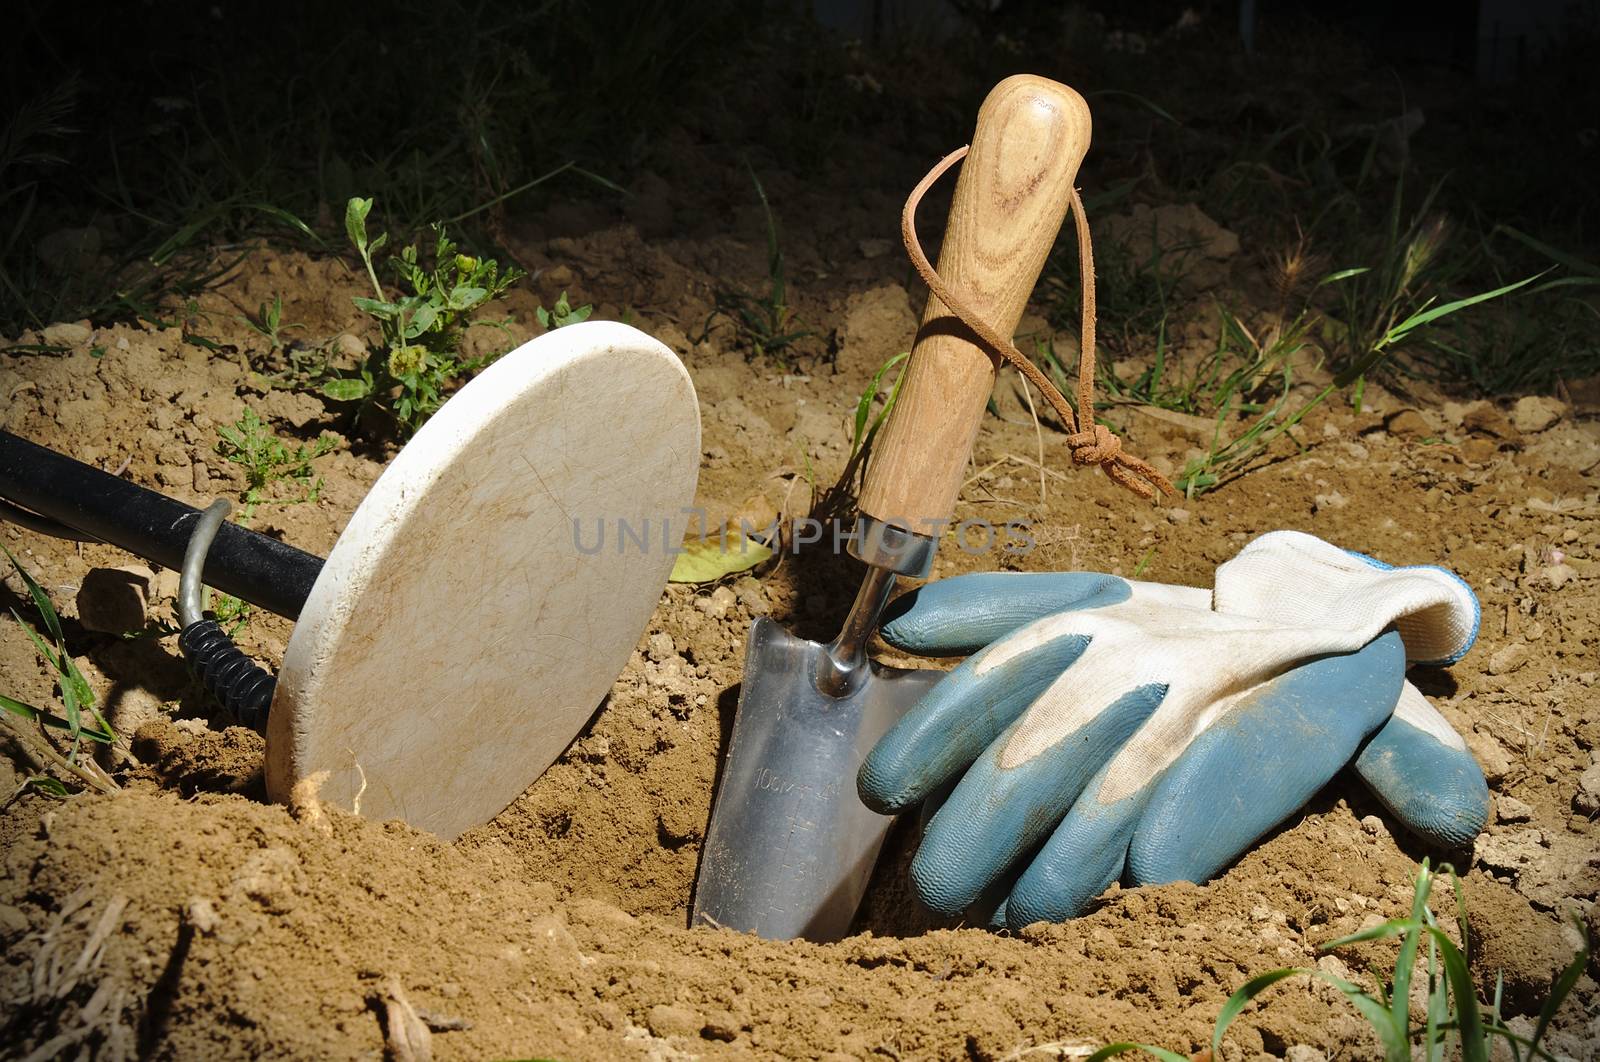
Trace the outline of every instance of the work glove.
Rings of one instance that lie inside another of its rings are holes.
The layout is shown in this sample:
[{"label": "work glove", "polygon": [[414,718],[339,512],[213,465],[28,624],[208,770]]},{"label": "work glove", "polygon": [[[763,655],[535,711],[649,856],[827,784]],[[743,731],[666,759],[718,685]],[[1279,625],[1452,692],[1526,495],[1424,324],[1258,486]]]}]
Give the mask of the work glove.
[{"label": "work glove", "polygon": [[1480,608],[1467,584],[1434,565],[1396,568],[1298,532],[1272,532],[1253,541],[1216,571],[1213,590],[1134,581],[1096,573],[964,575],[928,585],[892,603],[881,634],[893,646],[924,655],[970,654],[873,748],[857,777],[860,796],[873,809],[892,814],[914,806],[961,778],[928,822],[910,872],[918,895],[936,913],[982,917],[1013,927],[1077,916],[1111,883],[1205,882],[1302,805],[1355,755],[1358,775],[1404,825],[1440,847],[1464,846],[1484,827],[1488,812],[1487,784],[1459,735],[1404,677],[1408,663],[1449,664],[1463,656],[1476,638]]}]

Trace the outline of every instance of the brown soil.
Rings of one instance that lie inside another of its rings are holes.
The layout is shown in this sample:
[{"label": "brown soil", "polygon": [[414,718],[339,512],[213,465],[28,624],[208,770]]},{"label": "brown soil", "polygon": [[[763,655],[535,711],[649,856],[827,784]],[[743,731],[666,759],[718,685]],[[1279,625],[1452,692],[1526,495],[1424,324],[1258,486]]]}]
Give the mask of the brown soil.
[{"label": "brown soil", "polygon": [[[1513,408],[1368,387],[1364,412],[1330,403],[1264,466],[1196,501],[1143,503],[1065,462],[1060,433],[1044,428],[1045,476],[1035,464],[1041,439],[1008,371],[982,435],[956,518],[1032,521],[1038,548],[1005,564],[1039,570],[1085,567],[1195,584],[1257,533],[1295,527],[1397,563],[1442,562],[1479,591],[1486,619],[1478,648],[1451,671],[1413,676],[1470,741],[1501,804],[1498,819],[1472,853],[1427,853],[1389,831],[1376,802],[1344,777],[1215,883],[1112,891],[1089,917],[1011,935],[930,925],[905,898],[901,873],[914,831],[900,827],[853,937],[836,945],[772,942],[683,925],[720,752],[736,700],[745,630],[762,613],[813,637],[829,633],[854,589],[853,563],[810,552],[720,588],[670,586],[605,707],[559,762],[498,817],[450,846],[404,825],[262,803],[259,738],[213,719],[187,683],[172,636],[126,640],[81,629],[74,595],[91,569],[130,563],[117,549],[52,540],[5,525],[0,537],[57,599],[84,667],[120,733],[139,735],[112,768],[126,787],[117,797],[23,795],[1,814],[4,1051],[43,1058],[90,1045],[103,1057],[373,1057],[421,1016],[438,1057],[1082,1057],[1082,1047],[1127,1038],[1198,1051],[1227,995],[1251,975],[1286,964],[1355,972],[1393,957],[1381,944],[1320,956],[1317,945],[1408,909],[1416,861],[1426,854],[1463,866],[1484,990],[1502,970],[1511,1011],[1534,1007],[1576,943],[1567,916],[1595,918],[1600,835],[1578,789],[1600,746],[1595,700],[1600,570],[1600,413],[1592,385],[1544,401],[1555,422]],[[811,186],[769,183],[774,200],[826,221],[785,238],[802,317],[822,333],[794,369],[747,359],[725,324],[700,340],[714,285],[731,278],[755,288],[763,271],[759,219],[738,215],[731,237],[643,239],[638,218],[574,238],[528,230],[513,247],[537,279],[511,299],[513,340],[536,332],[531,307],[564,289],[659,336],[682,354],[700,393],[705,434],[700,500],[715,519],[759,509],[806,510],[808,463],[826,483],[844,466],[854,401],[882,358],[908,344],[922,295],[906,291],[903,259],[878,245],[893,235],[898,193],[843,194],[844,176]],[[238,470],[214,454],[215,430],[252,405],[286,438],[339,432],[339,449],[315,463],[325,486],[315,503],[262,505],[253,526],[323,554],[392,451],[356,443],[320,400],[263,383],[267,347],[237,316],[274,294],[315,339],[359,328],[348,299],[361,288],[348,263],[260,250],[201,301],[189,329],[221,345],[216,352],[186,343],[183,331],[122,324],[62,331],[69,354],[0,356],[0,426],[194,504],[243,490]],[[1330,990],[1298,979],[1268,992],[1229,1034],[1235,1057],[1282,1057],[1301,1044],[1340,1058],[1380,1057],[1373,1035]],[[1130,450],[1175,471],[1199,442],[1194,424],[1129,408],[1117,413]],[[36,703],[51,698],[50,678],[16,624],[0,624],[0,689]],[[1576,1059],[1593,1054],[1600,989],[1586,976],[1558,1020],[1555,1049]],[[256,611],[239,640],[258,659],[276,665],[291,623]],[[1209,301],[1182,310],[1179,344],[1198,352],[1216,327]],[[1250,288],[1252,265],[1223,247],[1206,283]],[[998,563],[946,547],[934,577]],[[173,579],[156,577],[151,619],[170,618]],[[909,187],[919,164],[893,159],[886,189]],[[0,789],[11,792],[21,769],[0,757]],[[748,198],[734,176],[712,197]],[[1020,332],[1047,333],[1044,317],[1029,315]]]}]

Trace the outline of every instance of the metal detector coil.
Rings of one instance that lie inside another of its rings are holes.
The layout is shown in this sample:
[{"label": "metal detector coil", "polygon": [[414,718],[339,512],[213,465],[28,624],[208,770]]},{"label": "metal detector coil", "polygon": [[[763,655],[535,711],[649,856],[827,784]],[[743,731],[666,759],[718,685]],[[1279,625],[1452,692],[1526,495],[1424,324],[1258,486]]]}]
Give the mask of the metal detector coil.
[{"label": "metal detector coil", "polygon": [[[199,510],[0,431],[0,519],[20,508],[34,527],[91,536],[168,567],[187,566],[196,599],[180,640],[194,667],[241,721],[259,728],[265,712],[267,790],[273,800],[315,799],[372,817],[399,817],[448,839],[496,815],[545,770],[593,715],[632,651],[662,592],[694,495],[700,451],[699,407],[687,371],[670,348],[634,328],[614,322],[588,322],[557,328],[502,357],[454,394],[391,462],[348,522],[326,561],[215,517],[213,531],[202,535]],[[276,683],[197,615],[200,581],[297,620]],[[624,549],[619,530],[649,528],[648,543]],[[596,527],[611,529],[607,549],[588,548]]]}]

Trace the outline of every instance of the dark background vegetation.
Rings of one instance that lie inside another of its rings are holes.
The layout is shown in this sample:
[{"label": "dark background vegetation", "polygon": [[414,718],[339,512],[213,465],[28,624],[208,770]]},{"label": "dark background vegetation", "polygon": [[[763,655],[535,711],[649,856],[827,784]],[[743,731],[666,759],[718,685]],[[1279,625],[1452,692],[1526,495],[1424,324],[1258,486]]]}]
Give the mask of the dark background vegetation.
[{"label": "dark background vegetation", "polygon": [[[810,4],[710,0],[686,4],[418,1],[376,4],[147,1],[112,5],[21,4],[11,10],[0,165],[0,333],[12,336],[57,319],[160,316],[172,298],[204,284],[219,266],[216,250],[259,238],[346,253],[338,223],[349,195],[375,195],[386,224],[404,232],[446,218],[470,245],[498,251],[506,228],[535,218],[546,230],[623,217],[629,193],[678,139],[800,177],[858,164],[863,182],[881,174],[865,162],[883,145],[934,157],[966,138],[977,102],[998,77],[1023,70],[1054,76],[1085,92],[1096,112],[1096,141],[1082,181],[1094,207],[1131,199],[1193,200],[1252,246],[1310,233],[1330,268],[1371,259],[1389,221],[1425,204],[1451,223],[1441,290],[1477,290],[1542,271],[1575,283],[1519,294],[1473,324],[1493,357],[1439,355],[1445,374],[1488,390],[1538,386],[1600,369],[1592,333],[1599,320],[1579,279],[1600,273],[1600,81],[1591,72],[1598,32],[1594,4],[1574,4],[1555,43],[1520,55],[1509,76],[1487,84],[1475,76],[1476,4],[1261,3],[1252,51],[1244,51],[1235,3],[955,2],[938,17],[906,18],[906,6],[883,5],[843,31],[821,24]],[[696,187],[674,187],[688,230],[732,223],[720,203],[695,204]],[[1407,131],[1406,112],[1421,111],[1423,125]]]}]

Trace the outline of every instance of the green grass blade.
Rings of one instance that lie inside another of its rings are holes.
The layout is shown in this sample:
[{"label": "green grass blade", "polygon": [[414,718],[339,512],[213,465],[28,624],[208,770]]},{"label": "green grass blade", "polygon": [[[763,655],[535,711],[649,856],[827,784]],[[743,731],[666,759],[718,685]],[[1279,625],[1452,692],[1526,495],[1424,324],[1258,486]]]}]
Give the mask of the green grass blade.
[{"label": "green grass blade", "polygon": [[70,791],[62,782],[55,778],[42,775],[36,775],[28,777],[24,784],[24,788],[31,788],[55,799],[64,799],[70,796]]},{"label": "green grass blade", "polygon": [[1503,233],[1553,261],[1578,273],[1593,277],[1600,277],[1600,266],[1589,262],[1561,250],[1511,226],[1499,224],[1489,234]]},{"label": "green grass blade", "polygon": [[36,648],[50,664],[53,669],[59,672],[61,668],[60,662],[53,649],[42,638],[23,618],[16,610],[12,608],[11,613],[16,622],[26,631]]},{"label": "green grass blade", "polygon": [[1329,940],[1319,948],[1317,952],[1330,952],[1347,944],[1362,944],[1363,940],[1381,940],[1387,937],[1396,937],[1410,929],[1417,929],[1419,924],[1405,918],[1391,918],[1385,923],[1342,937],[1337,940]]},{"label": "green grass blade", "polygon": [[[0,709],[50,728],[70,732],[72,726],[67,720],[0,693]],[[83,737],[104,744],[111,744],[115,739],[107,725],[103,731],[82,728],[80,732]]]},{"label": "green grass blade", "polygon": [[1215,1022],[1211,1045],[1213,1055],[1219,1057],[1222,1040],[1227,1029],[1254,997],[1267,988],[1289,977],[1301,974],[1315,974],[1315,971],[1298,968],[1282,968],[1253,977],[1232,994],[1221,1009]]},{"label": "green grass blade", "polygon": [[868,386],[862,393],[858,402],[854,423],[851,453],[853,457],[876,431],[895,404],[904,376],[904,370],[898,375],[883,408],[875,418],[871,418],[871,407],[882,385],[883,379],[889,370],[909,357],[909,352],[902,352],[885,361],[876,372]]},{"label": "green grass blade", "polygon": [[1585,943],[1553,984],[1549,996],[1541,1009],[1532,1038],[1531,1046],[1536,1050],[1555,1015],[1586,969],[1590,953],[1591,943],[1582,923],[1578,921],[1578,928],[1584,935]]},{"label": "green grass blade", "polygon": [[1469,307],[1501,296],[1525,286],[1544,274],[1541,273],[1498,288],[1444,304],[1430,307],[1414,314],[1389,330],[1379,345],[1387,346],[1399,341],[1416,328]]},{"label": "green grass blade", "polygon": [[1583,277],[1566,277],[1553,280],[1529,289],[1527,294],[1531,295],[1553,290],[1574,287],[1587,288],[1600,287],[1600,277],[1581,276]]},{"label": "green grass blade", "polygon": [[1442,930],[1435,927],[1427,927],[1427,931],[1437,943],[1456,1008],[1456,1019],[1463,1062],[1489,1062],[1486,1034],[1476,994],[1476,988],[1465,956]]},{"label": "green grass blade", "polygon": [[[577,169],[575,161],[568,161],[560,166],[526,182],[466,211],[443,220],[441,224],[454,224],[486,211],[567,171]],[[601,177],[586,170],[578,170],[581,174],[607,187],[625,194],[625,190]]]},{"label": "green grass blade", "polygon": [[1118,89],[1100,89],[1087,94],[1089,98],[1102,97],[1121,97],[1129,99],[1141,105],[1159,117],[1174,125],[1182,126],[1182,122],[1161,106],[1143,95],[1130,91]]},{"label": "green grass blade", "polygon": [[1427,901],[1431,892],[1433,879],[1428,860],[1424,858],[1415,881],[1411,916],[1397,957],[1392,985],[1392,995],[1390,1008],[1391,1022],[1404,1035],[1409,1028],[1410,989],[1419,946],[1428,918]]},{"label": "green grass blade", "polygon": [[7,548],[0,546],[27,587],[30,596],[53,641],[60,645],[65,644],[58,617],[48,597],[40,586]]},{"label": "green grass blade", "polygon": [[1319,970],[1309,970],[1308,972],[1338,989],[1369,1023],[1378,1035],[1391,1062],[1410,1062],[1408,1027],[1396,1029],[1391,1020],[1391,1010],[1382,1003],[1367,994],[1356,985],[1332,974]]},{"label": "green grass blade", "polygon": [[1425,1031],[1424,1049],[1426,1062],[1442,1062],[1443,1048],[1441,1024],[1448,1020],[1449,994],[1441,990],[1437,980],[1438,958],[1435,942],[1430,938],[1428,944],[1428,978],[1429,990]]}]

